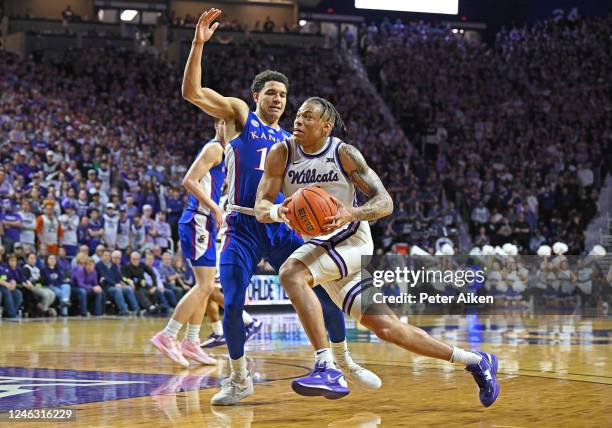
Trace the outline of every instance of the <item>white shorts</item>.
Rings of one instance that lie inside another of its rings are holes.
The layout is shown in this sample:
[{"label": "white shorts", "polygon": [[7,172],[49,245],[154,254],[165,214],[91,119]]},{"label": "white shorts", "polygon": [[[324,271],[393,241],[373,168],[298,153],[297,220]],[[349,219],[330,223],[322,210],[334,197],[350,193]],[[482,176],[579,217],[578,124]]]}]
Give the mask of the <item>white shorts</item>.
[{"label": "white shorts", "polygon": [[362,256],[371,256],[373,252],[373,244],[370,229],[368,222],[363,221],[351,223],[348,228],[326,235],[319,236],[310,240],[295,251],[289,258],[300,260],[308,267],[314,279],[314,284],[320,284],[326,291],[339,308],[356,320],[360,320],[362,315],[361,296],[365,291],[373,287],[371,277],[366,273],[367,277],[362,278]]}]

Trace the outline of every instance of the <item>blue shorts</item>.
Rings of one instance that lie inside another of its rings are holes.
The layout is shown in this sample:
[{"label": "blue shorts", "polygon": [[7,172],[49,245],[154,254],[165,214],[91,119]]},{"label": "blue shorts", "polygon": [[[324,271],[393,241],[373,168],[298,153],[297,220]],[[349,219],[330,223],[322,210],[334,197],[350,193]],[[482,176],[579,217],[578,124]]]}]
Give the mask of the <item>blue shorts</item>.
[{"label": "blue shorts", "polygon": [[179,223],[178,228],[179,239],[184,258],[189,261],[192,266],[200,267],[203,266],[216,266],[216,247],[215,243],[218,230],[214,218],[198,213],[187,223]]},{"label": "blue shorts", "polygon": [[236,265],[242,267],[248,278],[252,276],[260,260],[264,258],[278,271],[287,258],[298,248],[303,245],[303,239],[284,223],[260,223],[252,216],[236,212],[232,212],[226,216],[227,230],[221,253],[220,265]]}]

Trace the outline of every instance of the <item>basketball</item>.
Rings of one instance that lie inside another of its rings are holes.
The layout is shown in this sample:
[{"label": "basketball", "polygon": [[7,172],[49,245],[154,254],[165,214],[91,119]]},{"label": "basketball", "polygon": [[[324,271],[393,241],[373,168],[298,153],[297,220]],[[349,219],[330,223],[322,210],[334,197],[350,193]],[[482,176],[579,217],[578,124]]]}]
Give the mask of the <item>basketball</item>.
[{"label": "basketball", "polygon": [[321,234],[322,228],[327,222],[326,218],[335,215],[337,211],[337,205],[326,191],[319,187],[310,186],[305,188],[300,189],[292,195],[292,199],[288,206],[289,211],[288,216],[292,228],[302,234],[313,236]]}]

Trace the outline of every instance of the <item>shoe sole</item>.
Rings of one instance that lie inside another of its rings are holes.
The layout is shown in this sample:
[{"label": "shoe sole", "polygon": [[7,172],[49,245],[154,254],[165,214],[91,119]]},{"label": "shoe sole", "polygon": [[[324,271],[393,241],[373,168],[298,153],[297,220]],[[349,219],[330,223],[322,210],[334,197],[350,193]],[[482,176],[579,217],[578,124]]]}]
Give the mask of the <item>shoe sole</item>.
[{"label": "shoe sole", "polygon": [[164,355],[176,363],[186,368],[189,367],[189,363],[187,361],[187,365],[179,361],[172,357],[172,356],[168,351],[166,347],[155,337],[154,337],[150,339],[151,344],[152,344]]},{"label": "shoe sole", "polygon": [[493,403],[494,404],[497,399],[499,395],[500,389],[499,384],[497,381],[497,377],[496,377],[498,369],[498,361],[497,357],[493,354],[490,354],[492,360],[493,378],[495,381],[495,387],[493,395],[491,402],[485,405],[484,403],[482,404],[486,407],[490,407]]},{"label": "shoe sole", "polygon": [[224,342],[214,342],[210,344],[202,344],[201,347],[202,348],[206,349],[221,346],[226,345],[226,344],[225,340]]},{"label": "shoe sole", "polygon": [[209,360],[203,361],[197,358],[192,354],[191,353],[187,353],[183,352],[184,357],[198,364],[203,365],[216,365],[217,361],[213,359]]},{"label": "shoe sole", "polygon": [[244,399],[247,398],[252,395],[254,391],[253,390],[249,390],[247,395],[242,396],[236,400],[229,403],[214,402],[214,396],[211,400],[211,405],[218,406],[231,406]]},{"label": "shoe sole", "polygon": [[344,392],[332,391],[322,388],[315,388],[310,386],[306,386],[301,384],[297,382],[292,382],[292,388],[298,395],[307,396],[322,396],[326,398],[331,400],[340,399],[348,395],[351,391]]}]

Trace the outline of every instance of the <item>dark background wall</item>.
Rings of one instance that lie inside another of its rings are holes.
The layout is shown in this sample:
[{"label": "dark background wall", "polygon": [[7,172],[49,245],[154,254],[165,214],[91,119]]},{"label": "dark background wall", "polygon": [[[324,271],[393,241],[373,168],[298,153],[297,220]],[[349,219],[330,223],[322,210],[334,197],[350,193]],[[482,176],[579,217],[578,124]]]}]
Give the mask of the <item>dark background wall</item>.
[{"label": "dark background wall", "polygon": [[443,15],[382,11],[377,11],[365,9],[355,9],[353,0],[322,0],[318,6],[310,8],[306,7],[301,8],[301,12],[309,12],[328,13],[332,11],[337,14],[360,15],[366,17],[367,22],[374,20],[381,21],[385,16],[391,19],[400,18],[404,20],[453,21],[464,19],[468,21],[486,23],[491,31],[495,32],[503,25],[527,23],[550,18],[554,9],[560,7],[567,12],[573,7],[578,7],[580,14],[584,16],[605,15],[612,9],[612,0],[459,0],[459,15]]}]

